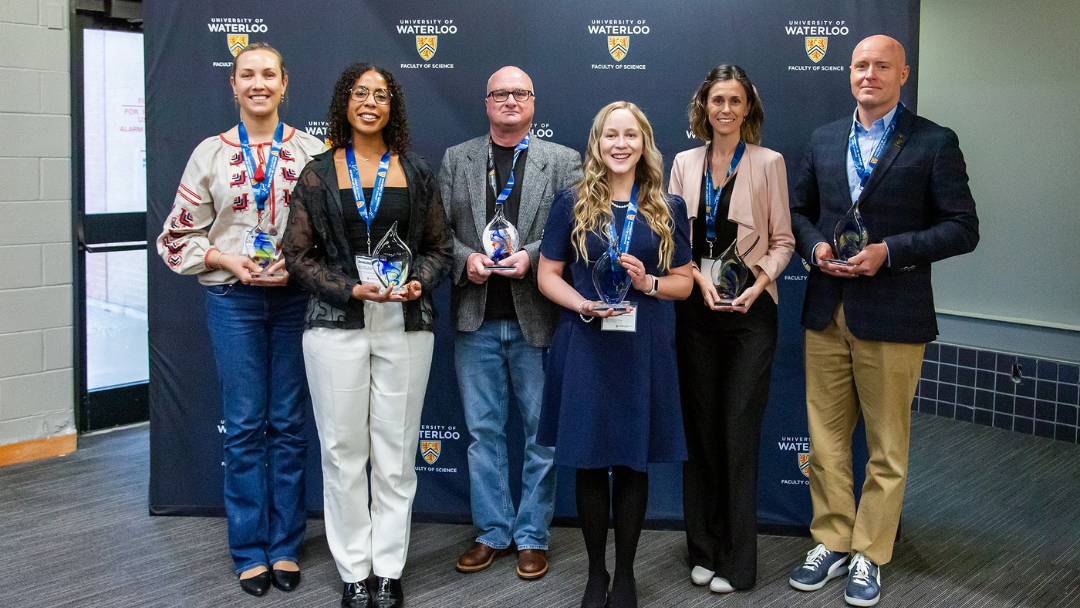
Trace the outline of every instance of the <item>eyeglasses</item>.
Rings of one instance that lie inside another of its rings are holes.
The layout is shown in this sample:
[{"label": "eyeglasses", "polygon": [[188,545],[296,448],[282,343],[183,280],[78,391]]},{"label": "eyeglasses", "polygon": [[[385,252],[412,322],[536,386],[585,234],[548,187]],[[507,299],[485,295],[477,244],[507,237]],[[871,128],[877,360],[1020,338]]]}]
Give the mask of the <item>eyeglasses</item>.
[{"label": "eyeglasses", "polygon": [[511,94],[512,94],[516,101],[520,102],[524,102],[528,101],[530,97],[534,96],[533,90],[517,89],[511,91],[499,89],[490,92],[487,96],[491,98],[498,103],[505,103]]},{"label": "eyeglasses", "polygon": [[350,89],[350,93],[351,99],[357,102],[365,102],[368,98],[369,94],[373,96],[375,102],[379,105],[385,105],[389,104],[392,95],[387,89],[381,88],[372,92],[367,87],[361,86],[357,86]]}]

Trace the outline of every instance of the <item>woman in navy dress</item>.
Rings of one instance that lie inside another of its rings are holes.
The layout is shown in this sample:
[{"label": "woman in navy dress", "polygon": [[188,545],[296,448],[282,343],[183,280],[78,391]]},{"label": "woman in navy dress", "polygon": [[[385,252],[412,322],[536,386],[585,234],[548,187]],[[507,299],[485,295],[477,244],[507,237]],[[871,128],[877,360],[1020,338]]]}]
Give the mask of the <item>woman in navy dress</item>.
[{"label": "woman in navy dress", "polygon": [[[663,194],[662,158],[655,145],[650,124],[635,104],[617,101],[603,108],[593,121],[581,184],[556,194],[542,241],[538,276],[539,288],[546,296],[564,308],[549,356],[538,442],[556,447],[555,464],[576,468],[577,510],[589,558],[589,574],[582,607],[637,606],[633,562],[646,511],[648,490],[647,463],[683,461],[687,457],[680,410],[674,338],[674,301],[688,297],[693,285],[687,215],[682,198]],[[593,267],[614,242],[620,265],[632,282],[625,299],[637,305],[629,313],[593,310],[597,296],[591,277]],[[605,560],[609,505],[614,517],[616,556],[614,579],[607,572]],[[573,284],[562,278],[568,265]],[[626,218],[637,206],[637,211],[627,225]],[[610,327],[618,322],[623,331]]]}]

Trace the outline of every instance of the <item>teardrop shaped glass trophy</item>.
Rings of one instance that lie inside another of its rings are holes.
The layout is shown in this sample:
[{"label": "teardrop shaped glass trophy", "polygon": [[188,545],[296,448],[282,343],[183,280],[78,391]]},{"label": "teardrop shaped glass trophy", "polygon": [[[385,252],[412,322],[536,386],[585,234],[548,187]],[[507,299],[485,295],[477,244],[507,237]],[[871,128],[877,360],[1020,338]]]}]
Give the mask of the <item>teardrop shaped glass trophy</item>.
[{"label": "teardrop shaped glass trophy", "polygon": [[593,303],[592,309],[597,312],[609,310],[620,311],[630,310],[634,304],[623,301],[631,285],[631,280],[629,275],[623,267],[617,261],[613,264],[609,253],[605,252],[594,265],[592,271],[592,281],[601,301]]},{"label": "teardrop shaped glass trophy", "polygon": [[280,256],[280,241],[277,237],[276,230],[272,227],[267,231],[263,231],[261,226],[256,226],[246,234],[246,247],[247,255],[261,268],[259,276],[266,277],[272,277],[283,276],[283,271],[272,273],[265,272]]},{"label": "teardrop shaped glass trophy", "polygon": [[836,225],[833,236],[833,249],[834,259],[826,260],[826,262],[843,266],[853,266],[848,260],[862,251],[869,242],[869,235],[858,209],[857,201],[842,219]]},{"label": "teardrop shaped glass trophy", "polygon": [[719,298],[717,302],[719,306],[731,306],[746,287],[749,270],[737,250],[737,240],[734,240],[712,266],[711,278]]},{"label": "teardrop shaped glass trophy", "polygon": [[[715,302],[714,306],[733,306],[734,301],[744,292],[749,285],[748,279],[753,276],[744,260],[746,255],[755,248],[760,240],[759,236],[743,254],[738,251],[738,241],[737,237],[712,265],[710,271],[710,278],[716,289],[719,299]],[[739,307],[744,306],[740,302]]]},{"label": "teardrop shaped glass trophy", "polygon": [[513,270],[514,266],[501,265],[501,261],[518,251],[519,245],[519,239],[518,232],[512,223],[507,220],[503,212],[503,205],[496,205],[496,211],[493,217],[483,230],[483,245],[485,253],[495,264],[487,270]]},{"label": "teardrop shaped glass trophy", "polygon": [[394,222],[390,229],[377,245],[373,253],[372,265],[376,275],[384,287],[394,291],[402,291],[410,273],[412,260],[411,251],[397,234],[397,222]]}]

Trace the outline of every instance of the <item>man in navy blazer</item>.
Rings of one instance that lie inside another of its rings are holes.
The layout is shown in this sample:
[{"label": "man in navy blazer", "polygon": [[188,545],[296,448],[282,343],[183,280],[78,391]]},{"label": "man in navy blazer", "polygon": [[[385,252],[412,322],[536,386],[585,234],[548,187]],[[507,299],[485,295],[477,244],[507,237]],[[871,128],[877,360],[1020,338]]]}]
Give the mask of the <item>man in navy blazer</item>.
[{"label": "man in navy blazer", "polygon": [[[811,264],[801,320],[806,329],[805,354],[810,451],[809,473],[814,515],[810,531],[818,544],[792,572],[789,584],[806,592],[820,589],[829,579],[849,574],[844,600],[855,606],[873,606],[880,596],[880,566],[890,560],[900,516],[907,470],[911,404],[919,379],[925,343],[936,339],[937,329],[931,282],[931,263],[974,250],[978,240],[978,222],[956,133],[912,113],[900,103],[900,91],[909,74],[902,45],[888,36],[872,36],[858,43],[853,53],[849,81],[858,106],[854,114],[815,130],[800,170],[794,175],[790,199],[792,223],[798,253]],[[870,242],[842,266],[833,249],[833,230],[857,202]],[[861,412],[864,419],[870,457],[859,505],[854,499],[851,452],[852,432]]]}]

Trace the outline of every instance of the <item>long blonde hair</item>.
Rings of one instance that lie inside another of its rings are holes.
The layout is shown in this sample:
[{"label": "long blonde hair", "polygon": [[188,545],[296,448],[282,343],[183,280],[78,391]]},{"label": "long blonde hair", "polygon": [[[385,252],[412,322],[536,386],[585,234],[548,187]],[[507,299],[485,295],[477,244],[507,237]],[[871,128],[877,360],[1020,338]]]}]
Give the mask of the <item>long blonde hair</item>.
[{"label": "long blonde hair", "polygon": [[603,107],[594,119],[590,134],[583,170],[583,177],[576,190],[577,198],[573,209],[574,225],[570,239],[579,258],[589,262],[586,246],[587,234],[594,233],[607,242],[606,227],[613,222],[611,191],[607,179],[607,168],[600,153],[600,141],[607,118],[614,110],[627,109],[634,115],[642,134],[642,155],[634,170],[639,192],[638,203],[640,215],[645,218],[650,228],[660,239],[659,252],[659,268],[666,271],[670,268],[674,251],[673,222],[663,189],[663,164],[662,157],[655,144],[652,128],[643,112],[633,102],[617,101]]}]

